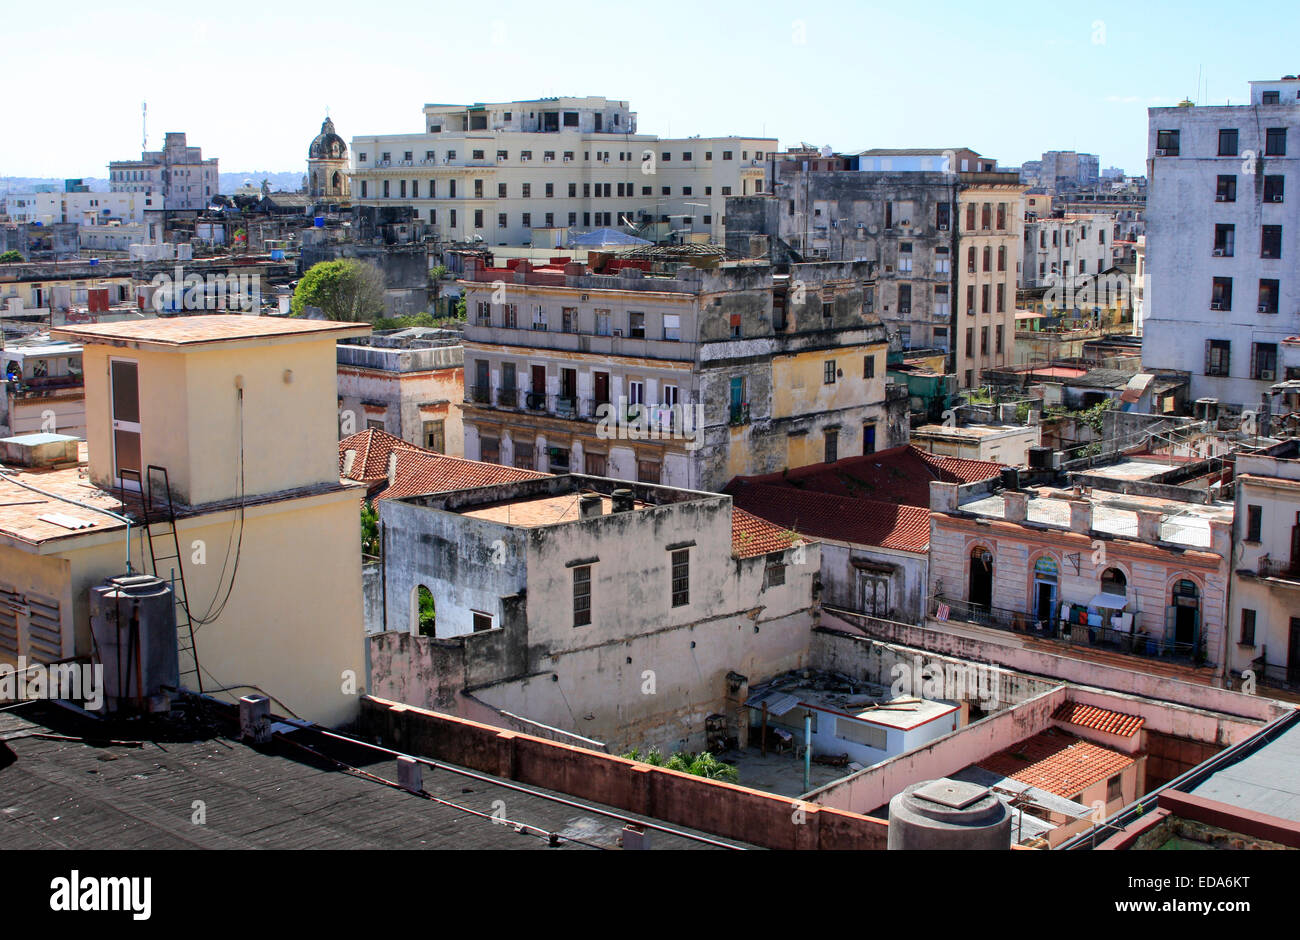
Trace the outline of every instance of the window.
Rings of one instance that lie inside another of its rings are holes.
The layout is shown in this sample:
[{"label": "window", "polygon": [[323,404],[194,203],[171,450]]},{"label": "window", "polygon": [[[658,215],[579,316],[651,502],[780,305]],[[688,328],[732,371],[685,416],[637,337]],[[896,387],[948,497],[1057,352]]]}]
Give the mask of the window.
[{"label": "window", "polygon": [[628,311],[629,324],[628,329],[630,338],[645,339],[645,314],[642,312]]},{"label": "window", "polygon": [[671,603],[674,608],[689,604],[689,549],[682,549],[671,553]]},{"label": "window", "polygon": [[1261,104],[1268,105],[1273,105],[1280,104],[1280,91],[1275,90],[1271,91],[1266,91],[1262,92]]},{"label": "window", "polygon": [[1106,800],[1108,804],[1111,802],[1122,798],[1122,774],[1116,774],[1108,779],[1107,786],[1107,795]]},{"label": "window", "polygon": [[974,315],[976,311],[975,308],[975,285],[967,285],[966,306],[967,315]]},{"label": "window", "polygon": [[498,213],[497,220],[497,228],[504,229],[508,227],[508,217],[506,213]]},{"label": "window", "polygon": [[732,188],[729,186],[722,186],[721,189],[721,195],[726,196],[732,195]]},{"label": "window", "polygon": [[493,616],[484,612],[473,611],[473,630],[475,633],[488,631],[493,629]]},{"label": "window", "polygon": [[898,306],[900,314],[911,313],[911,308],[912,290],[910,284],[900,284],[898,290]]},{"label": "window", "polygon": [[576,627],[589,625],[591,621],[591,565],[573,567],[573,625]]},{"label": "window", "polygon": [[1239,641],[1239,645],[1250,646],[1255,646],[1256,611],[1253,609],[1247,609],[1243,608],[1241,612],[1241,623]]},{"label": "window", "polygon": [[[973,356],[974,352],[973,348],[974,336],[974,328],[972,327],[966,329],[966,356],[968,357]],[[969,385],[969,372],[967,384]]]},{"label": "window", "polygon": [[1287,128],[1268,128],[1266,131],[1265,156],[1286,156],[1286,144]]},{"label": "window", "polygon": [[1235,250],[1235,225],[1229,224],[1216,224],[1215,230],[1213,254],[1217,257],[1233,257]]},{"label": "window", "polygon": [[824,384],[834,384],[836,380],[836,365],[835,360],[829,360],[824,363]]},{"label": "window", "polygon": [[998,247],[997,256],[997,271],[1002,272],[1006,271],[1006,245],[1002,245]]},{"label": "window", "polygon": [[871,379],[875,377],[875,355],[864,356],[863,365],[864,363],[863,376],[864,379]]},{"label": "window", "polygon": [[1218,133],[1218,156],[1238,156],[1238,129],[1220,129]]},{"label": "window", "polygon": [[981,209],[981,230],[991,230],[992,207],[990,203],[983,203]]},{"label": "window", "polygon": [[1212,282],[1211,310],[1230,311],[1232,307],[1232,277],[1215,277]]},{"label": "window", "polygon": [[966,221],[965,228],[969,231],[973,231],[975,228],[975,215],[976,211],[974,203],[966,205]]},{"label": "window", "polygon": [[999,203],[997,207],[997,221],[996,228],[999,230],[1006,230],[1007,214],[1007,208],[1005,203]]},{"label": "window", "polygon": [[523,227],[527,228],[531,228],[531,213],[527,212],[522,213],[522,223]]},{"label": "window", "polygon": [[480,209],[481,210],[475,210],[474,215],[474,227],[480,229],[484,227],[484,211]]},{"label": "window", "polygon": [[985,326],[981,327],[980,340],[980,351],[981,355],[987,355],[989,351],[989,327]]},{"label": "window", "polygon": [[[995,352],[1001,354],[1003,351],[1004,325],[1000,324],[995,327]],[[1001,291],[1001,285],[999,285],[999,291]]]},{"label": "window", "polygon": [[825,433],[824,462],[829,463],[835,462],[838,458],[838,429],[827,429]]},{"label": "window", "polygon": [[680,341],[680,316],[665,314],[663,318],[663,339],[669,341]]},{"label": "window", "polygon": [[1177,130],[1158,130],[1157,137],[1156,148],[1159,156],[1162,151],[1164,156],[1178,156],[1180,148],[1180,132]]},{"label": "window", "polygon": [[1258,505],[1248,505],[1247,510],[1247,517],[1246,532],[1244,536],[1245,541],[1257,543],[1261,541],[1262,529],[1262,507]]},{"label": "window", "polygon": [[1281,257],[1282,235],[1282,225],[1263,225],[1261,235],[1261,257],[1265,259],[1276,259]]},{"label": "window", "polygon": [[1277,343],[1253,343],[1252,348],[1252,365],[1251,376],[1254,380],[1271,382],[1276,380],[1277,350]]},{"label": "window", "polygon": [[972,246],[968,248],[967,259],[967,267],[968,273],[975,273],[976,269],[976,248]]},{"label": "window", "polygon": [[983,262],[982,269],[985,272],[991,272],[991,257],[992,259],[991,246],[986,245],[983,249],[982,254],[982,258]]},{"label": "window", "polygon": [[1005,311],[1005,283],[998,283],[996,286],[996,301],[995,312],[1001,313]]},{"label": "window", "polygon": [[554,183],[545,183],[545,197],[550,198],[554,196]]},{"label": "window", "polygon": [[1207,340],[1205,373],[1207,376],[1226,377],[1230,375],[1230,351],[1231,343],[1227,340]]},{"label": "window", "polygon": [[1269,175],[1265,176],[1264,195],[1264,202],[1269,203],[1278,203],[1283,202],[1284,190],[1284,176],[1280,175]]},{"label": "window", "polygon": [[784,558],[784,553],[778,552],[766,556],[764,579],[764,588],[785,585],[786,566]]},{"label": "window", "polygon": [[1278,314],[1279,306],[1280,281],[1276,279],[1259,279],[1258,313]]},{"label": "window", "polygon": [[480,441],[480,460],[483,462],[496,464],[500,462],[499,445],[499,438],[491,437],[483,437]]},{"label": "window", "polygon": [[983,284],[981,287],[981,300],[980,313],[988,313],[990,306],[990,284]]}]

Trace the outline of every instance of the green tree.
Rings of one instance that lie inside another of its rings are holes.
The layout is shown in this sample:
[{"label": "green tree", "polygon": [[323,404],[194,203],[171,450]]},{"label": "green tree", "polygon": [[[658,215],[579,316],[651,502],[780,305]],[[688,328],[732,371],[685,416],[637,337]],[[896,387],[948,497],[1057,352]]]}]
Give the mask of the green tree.
[{"label": "green tree", "polygon": [[449,273],[447,268],[443,265],[438,265],[428,270],[428,287],[430,295],[430,303],[432,308],[436,313],[438,301],[441,295],[443,280],[447,278]]},{"label": "green tree", "polygon": [[307,271],[299,281],[291,302],[291,311],[294,316],[302,316],[307,306],[319,307],[328,319],[347,322],[368,322],[374,320],[384,311],[383,282],[382,274],[372,265],[353,259],[340,259],[335,261],[319,262]]},{"label": "green tree", "polygon": [[371,502],[363,502],[361,508],[361,531],[362,551],[364,555],[378,556],[380,552],[380,543],[378,519],[378,513]]},{"label": "green tree", "polygon": [[459,299],[455,308],[454,313],[455,319],[463,321],[467,319],[467,299],[463,294]]},{"label": "green tree", "polygon": [[422,585],[417,588],[418,598],[419,622],[419,634],[425,636],[435,636],[436,611],[433,596],[427,587]]},{"label": "green tree", "polygon": [[10,263],[23,262],[24,258],[22,254],[16,250],[8,250],[0,254],[0,263]]}]

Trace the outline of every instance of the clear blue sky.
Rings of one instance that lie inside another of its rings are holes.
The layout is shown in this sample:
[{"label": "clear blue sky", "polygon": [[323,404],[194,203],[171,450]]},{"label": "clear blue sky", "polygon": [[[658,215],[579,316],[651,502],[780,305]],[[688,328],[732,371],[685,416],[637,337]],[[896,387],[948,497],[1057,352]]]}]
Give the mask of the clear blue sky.
[{"label": "clear blue sky", "polygon": [[724,3],[711,0],[593,3],[499,2],[231,2],[203,5],[72,0],[55,4],[11,4],[2,15],[7,85],[0,142],[0,176],[105,176],[107,160],[133,158],[141,148],[140,101],[149,101],[149,147],[160,147],[163,131],[182,130],[226,171],[305,171],[306,150],[328,107],[342,136],[418,131],[424,102],[496,101],[556,95],[599,95],[631,101],[641,131],[666,136],[745,134],[775,136],[783,147],[803,141],[847,151],[877,146],[968,146],[1012,166],[1052,148],[1098,152],[1103,164],[1141,173],[1145,158],[1146,108],[1198,97],[1198,68],[1203,69],[1202,103],[1244,102],[1249,81],[1300,72],[1297,3],[1266,0],[1246,7],[1220,2],[929,2]]}]

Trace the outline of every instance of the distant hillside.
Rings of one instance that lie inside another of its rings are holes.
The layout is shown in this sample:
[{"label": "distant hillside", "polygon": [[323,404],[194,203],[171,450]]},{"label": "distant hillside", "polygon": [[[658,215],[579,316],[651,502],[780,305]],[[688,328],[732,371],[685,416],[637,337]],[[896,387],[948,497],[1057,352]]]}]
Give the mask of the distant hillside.
[{"label": "distant hillside", "polygon": [[[46,191],[51,190],[60,192],[64,190],[65,178],[35,178],[6,176],[0,178],[0,194],[11,193],[29,193],[40,190]],[[109,192],[109,181],[105,178],[86,177],[81,180],[94,192]]]},{"label": "distant hillside", "polygon": [[250,180],[254,186],[260,187],[262,180],[269,180],[270,191],[297,192],[301,189],[305,172],[274,172],[262,170],[261,171],[219,172],[219,187],[222,194],[232,194]]}]

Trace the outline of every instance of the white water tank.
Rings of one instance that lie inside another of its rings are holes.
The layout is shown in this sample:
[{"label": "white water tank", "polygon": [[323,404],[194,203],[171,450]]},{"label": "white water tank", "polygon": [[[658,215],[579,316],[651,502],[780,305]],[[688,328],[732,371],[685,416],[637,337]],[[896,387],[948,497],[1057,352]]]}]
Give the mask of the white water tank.
[{"label": "white water tank", "polygon": [[104,702],[106,711],[146,712],[167,710],[170,700],[163,687],[178,688],[179,678],[176,615],[173,591],[167,582],[151,575],[128,574],[109,578],[103,584],[90,589],[90,625],[95,647],[95,661],[103,666]]},{"label": "white water tank", "polygon": [[924,850],[976,850],[1009,849],[1011,842],[1011,814],[1007,806],[987,787],[963,781],[943,778],[910,785],[890,800],[887,849]]}]

